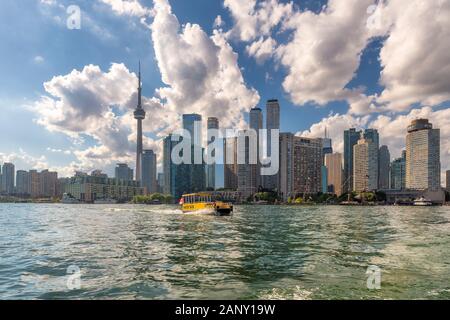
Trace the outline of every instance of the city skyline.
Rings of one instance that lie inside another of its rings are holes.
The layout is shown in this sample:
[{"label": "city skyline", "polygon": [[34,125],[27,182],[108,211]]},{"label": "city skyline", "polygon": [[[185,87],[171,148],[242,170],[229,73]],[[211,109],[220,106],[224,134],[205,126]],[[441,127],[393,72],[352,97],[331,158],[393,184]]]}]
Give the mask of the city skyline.
[{"label": "city skyline", "polygon": [[[66,27],[68,0],[34,1],[30,7],[8,0],[1,3],[1,12],[22,12],[11,16],[18,17],[17,22],[2,14],[2,25],[10,25],[25,34],[30,26],[46,26],[29,33],[41,40],[56,35],[69,48],[89,48],[72,57],[37,45],[27,37],[13,39],[5,27],[0,34],[13,44],[2,53],[2,58],[21,67],[13,70],[7,65],[1,83],[0,106],[7,115],[1,119],[0,163],[13,162],[18,169],[48,169],[59,172],[61,176],[70,176],[77,170],[89,171],[100,168],[112,176],[116,162],[127,162],[133,169],[136,146],[135,125],[132,115],[137,102],[138,61],[143,60],[143,106],[149,116],[144,122],[144,149],[153,149],[157,155],[161,172],[162,137],[170,132],[183,114],[202,113],[203,118],[218,117],[222,127],[244,127],[252,107],[264,108],[265,101],[276,98],[281,102],[281,131],[316,138],[322,137],[326,127],[336,152],[343,152],[342,131],[351,127],[379,129],[381,145],[388,145],[392,160],[400,157],[404,144],[403,128],[416,118],[427,118],[441,130],[441,181],[445,181],[445,170],[449,168],[450,130],[449,90],[442,82],[449,78],[445,66],[449,64],[448,55],[441,55],[446,32],[445,19],[431,19],[419,24],[419,18],[434,13],[432,3],[416,8],[417,1],[404,5],[412,9],[397,13],[394,5],[378,9],[392,21],[389,30],[384,30],[384,24],[374,30],[368,22],[377,17],[366,13],[373,1],[355,1],[354,14],[349,19],[348,28],[354,31],[353,45],[339,48],[343,61],[336,61],[328,54],[336,37],[349,31],[326,35],[316,22],[323,21],[332,25],[341,14],[341,1],[272,2],[270,7],[263,7],[261,1],[245,14],[255,21],[254,25],[243,24],[237,13],[243,9],[236,1],[211,1],[205,9],[198,7],[194,10],[181,1],[149,1],[133,1],[133,7],[111,6],[112,1],[100,0],[81,4],[81,30],[70,30]],[[406,65],[416,64],[422,66],[413,70],[393,65],[404,43],[397,43],[396,38],[412,28],[416,34],[428,32],[435,54],[425,61],[417,58],[426,46],[418,39],[407,40],[420,44],[402,58]],[[312,29],[308,35],[301,35],[297,22],[305,13],[311,13],[313,22],[303,21],[303,27]],[[265,21],[261,13],[269,9],[283,13],[284,18],[274,21]],[[290,58],[289,52],[298,52],[299,60],[316,62],[316,71]],[[319,38],[325,44],[320,48],[310,48],[304,44]],[[281,26],[297,42],[286,40],[276,32]],[[342,65],[342,69],[323,64],[324,58]],[[442,3],[438,14],[445,16],[449,9],[447,3]],[[16,57],[14,47],[28,53],[30,57]],[[201,39],[200,45],[189,41],[189,33]],[[193,53],[180,56],[175,54],[180,48]],[[424,75],[437,73],[442,76],[429,79]],[[232,75],[219,72],[225,67],[232,71]],[[209,96],[208,91],[220,92],[218,96]],[[145,18],[148,25],[140,23],[141,18]],[[15,63],[19,58],[29,63]],[[325,79],[318,77],[321,72],[326,75]],[[183,66],[184,73],[175,72]],[[409,81],[400,78],[407,74]],[[431,32],[439,27],[442,32]]]}]

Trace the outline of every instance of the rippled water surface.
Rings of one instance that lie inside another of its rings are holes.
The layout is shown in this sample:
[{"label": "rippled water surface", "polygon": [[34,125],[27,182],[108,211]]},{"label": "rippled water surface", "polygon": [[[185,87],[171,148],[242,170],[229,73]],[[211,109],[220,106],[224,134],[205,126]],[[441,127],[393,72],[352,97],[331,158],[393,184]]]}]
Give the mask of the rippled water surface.
[{"label": "rippled water surface", "polygon": [[[450,207],[417,208],[407,207],[346,207],[328,206],[306,207],[238,206],[232,217],[183,215],[173,206],[95,205],[66,205],[0,204],[0,298],[7,299],[302,299],[450,299]],[[367,269],[371,264],[381,268],[381,290],[367,290]],[[81,271],[81,289],[67,289],[68,266],[78,266]]]}]

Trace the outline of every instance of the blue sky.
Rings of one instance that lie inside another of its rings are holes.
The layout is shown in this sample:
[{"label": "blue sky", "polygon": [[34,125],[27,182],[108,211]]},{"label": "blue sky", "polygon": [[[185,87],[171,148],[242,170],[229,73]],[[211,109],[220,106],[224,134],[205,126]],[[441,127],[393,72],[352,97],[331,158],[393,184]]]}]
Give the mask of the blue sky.
[{"label": "blue sky", "polygon": [[[364,1],[366,6],[349,4],[348,11],[360,10],[362,14],[341,14],[340,1],[293,1],[285,16],[272,23],[265,15],[261,4],[266,2],[276,6],[289,5],[289,1],[259,0],[250,16],[257,16],[254,29],[245,31],[239,21],[238,0],[169,0],[167,4],[181,26],[177,33],[182,35],[185,24],[198,24],[201,30],[210,38],[218,29],[238,57],[237,66],[243,77],[242,90],[247,89],[248,99],[244,104],[246,108],[254,102],[253,89],[260,96],[257,105],[264,108],[266,99],[279,98],[281,105],[281,130],[317,136],[327,127],[336,123],[336,128],[331,134],[339,151],[342,130],[352,125],[385,128],[383,124],[397,121],[403,125],[418,114],[433,117],[436,112],[448,112],[448,88],[437,81],[445,82],[449,73],[441,73],[440,79],[423,79],[423,72],[410,75],[411,85],[404,88],[408,99],[397,94],[395,84],[403,81],[405,74],[395,68],[395,62],[402,49],[395,36],[405,31],[404,17],[395,11],[394,0],[390,7],[381,8],[391,19],[390,28],[384,26],[375,32],[365,30],[357,31],[370,16],[366,10],[374,1]],[[126,100],[127,107],[115,106],[116,101],[125,101],[120,97],[112,97],[111,108],[121,122],[118,131],[130,134],[129,146],[115,145],[127,152],[116,151],[90,128],[84,132],[82,127],[67,130],[55,120],[39,102],[45,95],[57,101],[62,99],[49,93],[43,85],[56,76],[67,76],[75,69],[81,72],[88,65],[98,66],[103,73],[107,73],[113,63],[125,65],[125,75],[137,72],[138,60],[142,62],[144,97],[158,99],[158,111],[149,110],[148,117],[156,116],[154,123],[150,123],[146,131],[148,147],[159,148],[158,140],[168,129],[154,127],[162,119],[155,113],[170,109],[173,114],[202,110],[201,104],[210,102],[202,97],[192,103],[197,107],[179,106],[171,96],[158,96],[157,89],[178,87],[179,83],[186,84],[180,75],[160,68],[171,58],[164,52],[155,55],[155,12],[145,15],[114,10],[113,4],[124,0],[30,0],[26,1],[4,0],[0,2],[0,38],[2,43],[0,54],[0,106],[2,113],[0,120],[0,161],[13,160],[20,169],[51,167],[68,174],[75,168],[89,170],[99,166],[110,174],[115,162],[121,159],[132,161],[133,140],[131,136],[132,128],[125,115],[132,111],[134,100]],[[273,39],[272,56],[261,62],[247,48],[259,40]],[[66,7],[76,3],[81,9],[81,30],[69,30],[66,26]],[[392,156],[398,156],[405,135],[381,131],[381,141],[390,145]],[[424,85],[424,81],[437,90],[430,89],[425,95],[409,96],[408,91],[417,92],[413,86]],[[152,10],[153,0],[132,1],[141,8]],[[422,23],[416,27],[425,30],[442,27],[434,22]],[[432,72],[437,62],[424,59],[422,63]],[[136,84],[131,77],[124,85],[130,86],[128,93],[134,92]],[[313,36],[319,43],[314,51],[308,43]],[[157,13],[163,25],[170,15],[163,15],[162,11]],[[410,69],[418,60],[418,54],[410,58]],[[430,58],[449,63],[448,59],[437,55]],[[290,86],[282,85],[290,76],[295,80]],[[220,14],[222,22],[220,27],[213,25]],[[386,79],[381,79],[382,64],[386,70]],[[245,111],[240,110],[233,121],[238,120],[240,112],[245,120]],[[447,157],[448,147],[443,145],[443,158]],[[333,61],[318,59],[332,54]],[[163,82],[162,73],[168,74],[169,81]],[[108,153],[111,160],[98,161]],[[54,83],[54,88],[60,88],[62,81]],[[250,38],[244,34],[248,31],[255,33]],[[442,43],[441,37],[429,42]],[[311,64],[315,71],[305,72]],[[79,117],[93,122],[93,117]],[[85,151],[91,148],[97,148],[94,153]],[[448,8],[444,0],[443,15]],[[411,14],[410,20],[413,24],[416,16]],[[81,96],[72,87],[74,96]],[[78,102],[71,100],[75,109]],[[225,94],[232,101],[233,95]],[[206,75],[210,72],[206,63]],[[144,16],[146,24],[140,22]],[[308,83],[310,79],[319,83]]]}]

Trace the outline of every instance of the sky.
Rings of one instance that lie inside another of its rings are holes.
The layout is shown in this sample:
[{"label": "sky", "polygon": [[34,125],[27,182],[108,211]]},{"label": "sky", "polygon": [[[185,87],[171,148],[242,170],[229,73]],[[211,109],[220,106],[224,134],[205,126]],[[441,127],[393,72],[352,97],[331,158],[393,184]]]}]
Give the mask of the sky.
[{"label": "sky", "polygon": [[[144,147],[156,150],[161,161],[162,138],[180,126],[182,113],[200,113],[204,119],[210,116],[218,117],[222,128],[246,128],[250,108],[258,106],[264,110],[267,99],[279,99],[281,106],[281,131],[312,137],[322,137],[326,127],[336,151],[343,151],[343,130],[353,127],[379,129],[381,144],[388,145],[392,158],[398,157],[405,146],[406,128],[410,121],[422,117],[429,118],[435,127],[441,129],[441,152],[442,172],[450,168],[450,0],[426,1],[376,0],[189,0],[1,0],[0,5],[0,163],[11,161],[20,169],[50,169],[58,171],[60,176],[71,176],[75,170],[89,171],[100,168],[111,175],[116,162],[127,162],[134,168],[136,123],[131,114],[137,103],[137,75],[139,60],[142,65],[144,105],[148,117],[144,121]],[[71,11],[73,4],[79,7],[80,28],[68,28],[76,25],[77,12]]]}]

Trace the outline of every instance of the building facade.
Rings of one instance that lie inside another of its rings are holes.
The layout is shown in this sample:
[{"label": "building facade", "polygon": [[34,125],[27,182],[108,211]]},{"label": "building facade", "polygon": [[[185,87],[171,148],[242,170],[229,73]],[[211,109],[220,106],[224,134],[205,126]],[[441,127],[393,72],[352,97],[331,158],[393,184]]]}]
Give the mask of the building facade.
[{"label": "building facade", "polygon": [[390,188],[393,190],[405,190],[406,188],[406,150],[402,150],[402,155],[401,157],[396,159],[391,163],[390,174]]},{"label": "building facade", "polygon": [[428,189],[433,191],[441,189],[441,176],[440,153],[440,129],[434,129],[431,123],[426,119],[413,120],[407,130],[408,132],[406,139],[406,188],[413,190],[424,190]]},{"label": "building facade", "polygon": [[[272,156],[272,146],[271,142],[272,138],[272,130],[280,130],[280,106],[278,100],[272,99],[267,101],[266,108],[266,118],[267,140],[266,142],[267,146],[267,156]],[[272,190],[279,190],[279,173],[272,175],[266,175],[262,177],[263,185],[265,189]],[[273,155],[276,156],[280,155]]]},{"label": "building facade", "polygon": [[390,154],[389,150],[387,146],[384,145],[380,147],[379,152],[379,176],[378,189],[383,190],[391,189],[390,188],[390,162],[391,164],[390,158]]},{"label": "building facade", "polygon": [[352,191],[353,187],[353,147],[357,144],[362,132],[355,129],[356,128],[352,128],[344,131],[344,192],[348,192]]},{"label": "building facade", "polygon": [[1,193],[5,194],[10,195],[14,193],[15,179],[15,168],[14,164],[10,163],[4,163],[2,168],[1,181]]},{"label": "building facade", "polygon": [[142,156],[142,177],[141,184],[147,194],[156,193],[158,188],[157,183],[157,157],[153,150],[144,150]]},{"label": "building facade", "polygon": [[238,186],[237,177],[238,170],[237,159],[237,137],[231,137],[224,139],[224,188],[228,190],[237,190]]},{"label": "building facade", "polygon": [[446,173],[446,191],[449,192],[450,192],[450,170],[447,170]]},{"label": "building facade", "polygon": [[16,194],[20,196],[27,197],[31,195],[31,186],[30,173],[26,171],[22,170],[18,170],[16,173]]},{"label": "building facade", "polygon": [[237,140],[237,155],[238,159],[237,164],[237,182],[238,190],[242,195],[244,199],[248,198],[258,192],[260,185],[261,178],[259,161],[257,156],[258,152],[257,153],[258,148],[256,144],[258,139],[254,131],[244,130],[239,132]]},{"label": "building facade", "polygon": [[294,164],[294,134],[290,133],[280,133],[280,145],[279,147],[280,151],[279,174],[279,192],[284,201],[286,201],[290,198],[295,197],[293,190],[293,186]]},{"label": "building facade", "polygon": [[342,153],[335,153],[331,154],[326,154],[324,160],[325,165],[327,169],[328,192],[335,195],[339,196],[343,194],[343,174],[342,157]]},{"label": "building facade", "polygon": [[302,194],[316,194],[322,192],[322,177],[323,151],[322,140],[295,136],[293,142],[294,153],[293,166],[293,193],[297,195]]},{"label": "building facade", "polygon": [[65,192],[69,194],[76,199],[83,202],[91,203],[96,200],[107,199],[114,199],[120,201],[130,201],[135,195],[144,195],[144,190],[138,181],[126,180],[88,175],[77,175],[71,178],[65,185]]},{"label": "building facade", "polygon": [[121,180],[123,180],[132,181],[134,176],[133,173],[133,169],[129,168],[129,167],[127,164],[123,163],[118,163],[115,169],[115,178]]},{"label": "building facade", "polygon": [[357,192],[374,191],[378,189],[378,146],[371,139],[361,138],[354,147],[353,155],[354,159],[353,164],[353,191]]}]

